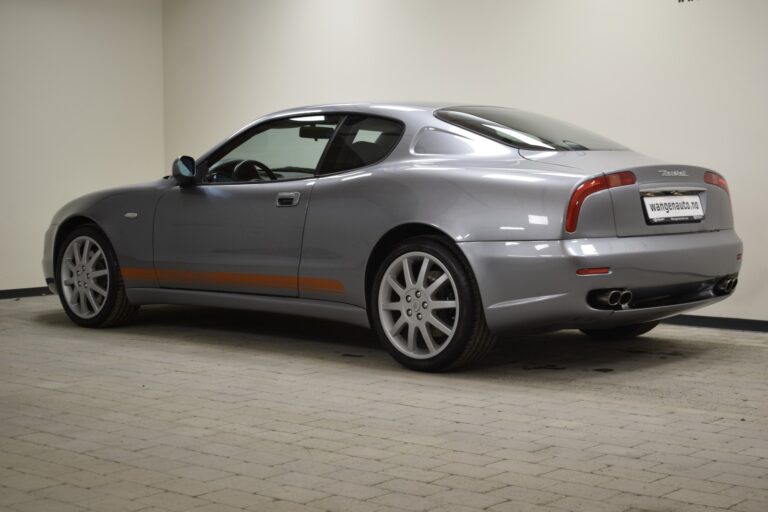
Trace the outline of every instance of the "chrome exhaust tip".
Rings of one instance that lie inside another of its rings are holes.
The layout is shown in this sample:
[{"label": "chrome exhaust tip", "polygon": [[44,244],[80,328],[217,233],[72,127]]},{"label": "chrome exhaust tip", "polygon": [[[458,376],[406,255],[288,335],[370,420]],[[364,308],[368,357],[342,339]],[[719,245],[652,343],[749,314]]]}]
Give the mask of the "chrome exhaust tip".
[{"label": "chrome exhaust tip", "polygon": [[626,290],[621,292],[620,296],[619,303],[621,306],[625,306],[629,304],[631,301],[633,297],[633,293],[630,291]]},{"label": "chrome exhaust tip", "polygon": [[730,294],[735,288],[738,282],[738,279],[729,277],[723,279],[717,284],[716,289],[719,293],[724,294]]},{"label": "chrome exhaust tip", "polygon": [[622,294],[621,290],[617,290],[604,290],[599,292],[595,294],[594,299],[597,303],[605,307],[615,308],[620,307],[621,294]]}]

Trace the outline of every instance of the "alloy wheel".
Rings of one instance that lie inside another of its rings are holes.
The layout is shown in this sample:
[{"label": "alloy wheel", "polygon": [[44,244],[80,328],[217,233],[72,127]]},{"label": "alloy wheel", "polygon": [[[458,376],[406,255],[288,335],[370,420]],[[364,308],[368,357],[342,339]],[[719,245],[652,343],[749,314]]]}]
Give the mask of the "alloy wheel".
[{"label": "alloy wheel", "polygon": [[88,236],[79,236],[71,241],[65,250],[61,261],[60,274],[61,289],[65,302],[76,316],[85,319],[93,318],[101,312],[107,300],[110,284],[109,268],[105,252],[96,240]]},{"label": "alloy wheel", "polygon": [[384,273],[379,287],[378,300],[378,311],[384,333],[396,349],[409,357],[416,359],[428,359],[436,356],[449,345],[457,330],[460,304],[454,279],[446,267],[434,256],[425,252],[409,252],[401,255],[391,262]]}]

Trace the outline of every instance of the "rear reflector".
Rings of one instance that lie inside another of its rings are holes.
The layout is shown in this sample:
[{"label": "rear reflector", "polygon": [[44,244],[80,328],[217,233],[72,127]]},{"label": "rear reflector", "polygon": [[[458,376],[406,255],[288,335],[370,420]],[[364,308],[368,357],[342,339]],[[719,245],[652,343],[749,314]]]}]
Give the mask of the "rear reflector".
[{"label": "rear reflector", "polygon": [[709,184],[717,186],[725,190],[729,195],[729,190],[727,182],[724,177],[714,172],[706,171],[704,175],[704,181]]},{"label": "rear reflector", "polygon": [[742,253],[738,253],[736,256],[736,260],[739,261],[743,260],[742,259]]},{"label": "rear reflector", "polygon": [[634,173],[630,171],[625,171],[606,175],[607,182],[608,188],[612,188],[622,186],[636,184],[636,177]]},{"label": "rear reflector", "polygon": [[610,267],[596,267],[594,268],[581,268],[576,271],[577,275],[601,275],[610,273]]},{"label": "rear reflector", "polygon": [[623,171],[592,178],[585,181],[578,185],[571,198],[568,206],[566,218],[566,231],[571,233],[576,231],[580,209],[585,199],[590,195],[605,189],[634,184],[636,183],[636,177],[634,173],[630,171]]}]

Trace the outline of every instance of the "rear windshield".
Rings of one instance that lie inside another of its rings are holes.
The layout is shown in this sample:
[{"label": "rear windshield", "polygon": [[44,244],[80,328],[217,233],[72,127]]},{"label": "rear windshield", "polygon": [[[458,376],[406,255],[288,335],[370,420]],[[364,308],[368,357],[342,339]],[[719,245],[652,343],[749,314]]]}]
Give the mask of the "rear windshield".
[{"label": "rear windshield", "polygon": [[514,109],[488,106],[463,106],[439,109],[434,113],[437,118],[477,133],[496,141],[520,149],[546,151],[622,150],[626,148],[611,140],[575,126],[543,116]]}]

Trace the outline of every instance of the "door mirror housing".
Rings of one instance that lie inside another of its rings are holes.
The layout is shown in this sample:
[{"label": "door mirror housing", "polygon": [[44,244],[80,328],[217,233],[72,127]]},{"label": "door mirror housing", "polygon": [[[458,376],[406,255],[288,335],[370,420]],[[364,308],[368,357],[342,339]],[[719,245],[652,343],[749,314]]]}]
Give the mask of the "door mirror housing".
[{"label": "door mirror housing", "polygon": [[172,176],[181,186],[194,184],[196,172],[195,171],[195,159],[189,156],[180,156],[175,159],[172,165]]}]

